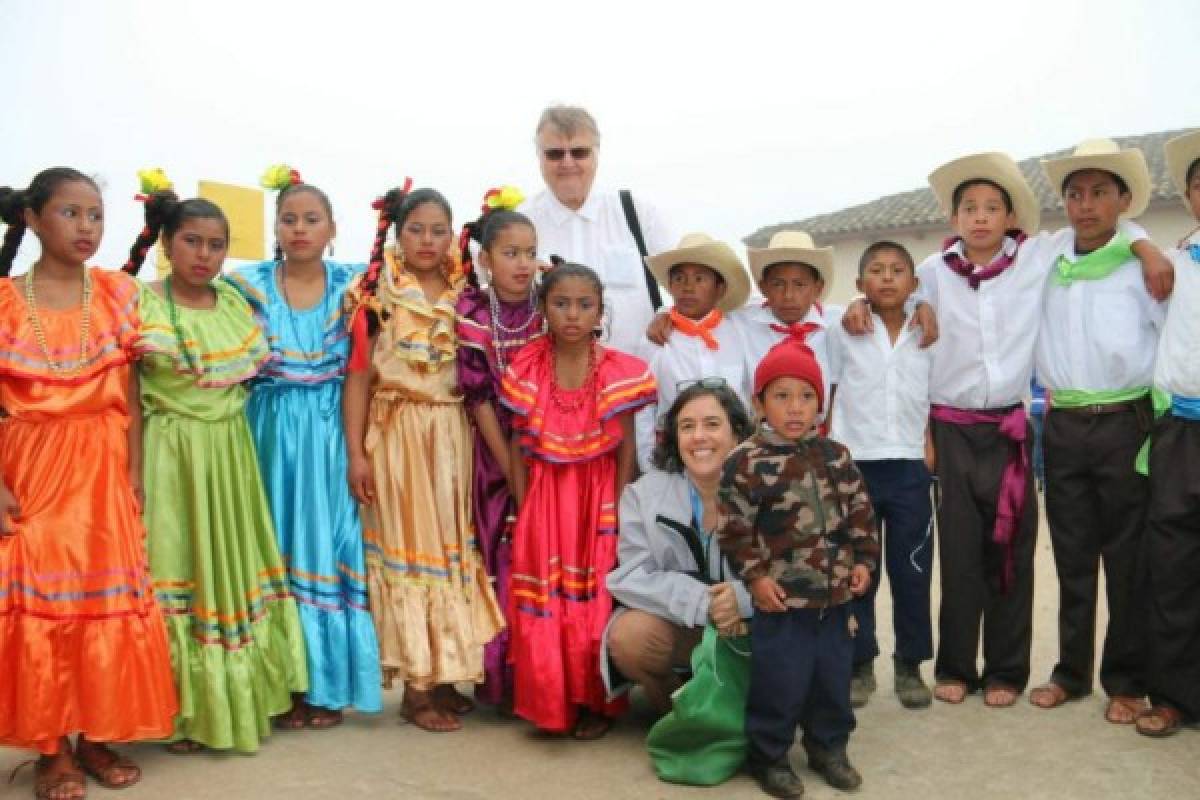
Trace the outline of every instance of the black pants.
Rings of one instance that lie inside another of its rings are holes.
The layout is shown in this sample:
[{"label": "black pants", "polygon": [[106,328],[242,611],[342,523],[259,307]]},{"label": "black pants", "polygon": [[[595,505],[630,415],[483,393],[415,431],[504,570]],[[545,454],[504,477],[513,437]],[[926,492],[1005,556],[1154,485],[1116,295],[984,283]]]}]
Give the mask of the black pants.
[{"label": "black pants", "polygon": [[1150,610],[1150,666],[1147,677],[1151,702],[1173,706],[1192,721],[1200,720],[1200,422],[1166,416],[1155,429],[1150,458],[1151,497],[1145,546]]},{"label": "black pants", "polygon": [[[1028,681],[1032,637],[1033,567],[1037,530],[1037,498],[1032,470],[1027,474],[1025,506],[1014,539],[1014,579],[1006,592],[1000,588],[1003,552],[992,540],[1001,480],[1013,444],[992,424],[960,425],[933,420],[932,424],[942,502],[937,510],[940,557],[941,606],[939,612],[939,643],[934,672],[937,679],[963,681],[971,691],[983,686],[1001,685],[1023,690]],[[984,668],[981,676],[976,665],[982,622]],[[1028,430],[1025,446],[1028,452],[1033,433]]]},{"label": "black pants", "polygon": [[794,742],[797,725],[803,727],[805,748],[844,754],[849,735],[856,725],[850,703],[850,683],[853,646],[849,631],[849,603],[828,609],[798,609],[775,613],[756,611],[751,621],[751,676],[746,710],[745,729],[749,743],[748,759],[754,764],[773,764],[785,759]]},{"label": "black pants", "polygon": [[1093,685],[1096,610],[1099,567],[1103,562],[1109,617],[1100,664],[1100,684],[1109,695],[1142,696],[1146,690],[1144,677],[1146,608],[1142,548],[1149,498],[1149,481],[1135,471],[1136,456],[1149,431],[1133,410],[1093,415],[1051,408],[1045,422],[1046,509],[1060,589],[1059,621],[1059,659],[1050,678],[1074,696],[1090,693]]},{"label": "black pants", "polygon": [[[932,627],[930,611],[930,590],[934,546],[931,529],[930,474],[923,461],[894,459],[856,462],[864,478],[880,529],[884,551],[884,561],[893,601],[893,621],[897,658],[915,665],[932,657]],[[882,575],[874,573],[869,592],[852,600],[851,609],[858,623],[858,629],[854,641],[854,665],[873,660],[879,653],[876,633],[875,600]]]}]

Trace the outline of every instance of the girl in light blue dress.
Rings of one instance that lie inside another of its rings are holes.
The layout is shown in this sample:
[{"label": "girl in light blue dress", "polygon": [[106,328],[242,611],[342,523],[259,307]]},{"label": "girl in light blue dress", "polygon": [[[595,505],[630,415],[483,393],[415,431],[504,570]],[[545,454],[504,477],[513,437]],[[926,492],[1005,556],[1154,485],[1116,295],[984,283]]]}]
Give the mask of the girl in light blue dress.
[{"label": "girl in light blue dress", "polygon": [[263,186],[280,190],[276,203],[276,259],[239,268],[229,279],[249,301],[268,336],[272,359],[255,383],[246,411],[257,447],[259,461],[291,589],[299,608],[307,646],[310,689],[306,695],[295,697],[293,710],[276,721],[284,729],[327,728],[340,724],[344,707],[372,713],[383,709],[378,644],[369,609],[359,511],[347,484],[347,457],[341,414],[343,378],[349,353],[348,332],[342,308],[343,293],[363,267],[321,259],[335,231],[329,199],[319,188],[301,182],[296,171],[277,166],[264,175]]}]

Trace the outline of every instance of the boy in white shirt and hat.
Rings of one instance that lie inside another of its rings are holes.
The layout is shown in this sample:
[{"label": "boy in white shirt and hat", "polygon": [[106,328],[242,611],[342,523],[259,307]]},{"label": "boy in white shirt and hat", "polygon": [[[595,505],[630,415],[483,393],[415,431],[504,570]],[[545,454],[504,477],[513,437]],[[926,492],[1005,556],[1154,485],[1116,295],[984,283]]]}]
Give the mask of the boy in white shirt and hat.
[{"label": "boy in white shirt and hat", "polygon": [[1045,291],[1035,355],[1038,379],[1050,397],[1043,430],[1046,511],[1059,581],[1059,658],[1048,682],[1029,693],[1032,704],[1049,709],[1090,693],[1093,685],[1096,597],[1099,564],[1103,562],[1109,617],[1100,664],[1100,683],[1110,698],[1104,717],[1112,724],[1130,724],[1144,708],[1146,603],[1142,548],[1150,490],[1144,468],[1134,469],[1153,422],[1151,390],[1159,334],[1166,308],[1148,292],[1127,231],[1117,229],[1120,217],[1138,217],[1149,203],[1152,183],[1143,153],[1136,149],[1121,149],[1111,139],[1083,141],[1071,155],[1042,162],[1049,184],[1062,194],[1070,225],[1050,255],[1051,275]]},{"label": "boy in white shirt and hat", "polygon": [[[982,153],[955,159],[932,172],[928,182],[956,233],[918,267],[917,299],[932,306],[941,335],[934,347],[930,380],[931,426],[941,498],[937,512],[941,586],[935,696],[946,703],[960,704],[968,694],[982,688],[987,706],[1011,707],[1028,682],[1032,632],[1033,564],[1038,519],[1030,460],[1031,432],[1023,403],[1033,371],[1033,358],[1048,275],[1066,233],[1028,235],[1039,228],[1041,208],[1015,161],[1003,153]],[[1171,266],[1136,225],[1121,223],[1144,266],[1145,280],[1164,296],[1170,292]],[[873,328],[864,303],[855,301],[847,310],[842,325],[856,335]],[[977,659],[982,624],[984,668],[980,673]]]},{"label": "boy in white shirt and hat", "polygon": [[652,459],[662,418],[671,407],[680,390],[690,383],[706,380],[722,381],[737,393],[748,412],[753,408],[747,385],[745,358],[740,337],[729,314],[744,305],[750,292],[750,279],[741,261],[729,246],[702,233],[693,233],[683,237],[676,248],[646,259],[647,266],[657,281],[668,289],[674,305],[667,313],[675,334],[650,357],[650,367],[655,376],[659,390],[657,402],[640,410],[635,417],[638,463],[644,473],[653,469]]},{"label": "boy in white shirt and hat", "polygon": [[[1171,408],[1155,427],[1149,458],[1151,495],[1145,545],[1150,623],[1147,627],[1150,658],[1146,676],[1151,708],[1138,715],[1137,732],[1157,738],[1175,734],[1184,724],[1200,722],[1200,497],[1195,488],[1200,485],[1200,363],[1195,356],[1200,349],[1200,226],[1183,239],[1172,253],[1177,279],[1160,338],[1155,369],[1155,388],[1171,396]],[[1169,140],[1164,147],[1168,173],[1195,219],[1200,222],[1200,130]]]}]

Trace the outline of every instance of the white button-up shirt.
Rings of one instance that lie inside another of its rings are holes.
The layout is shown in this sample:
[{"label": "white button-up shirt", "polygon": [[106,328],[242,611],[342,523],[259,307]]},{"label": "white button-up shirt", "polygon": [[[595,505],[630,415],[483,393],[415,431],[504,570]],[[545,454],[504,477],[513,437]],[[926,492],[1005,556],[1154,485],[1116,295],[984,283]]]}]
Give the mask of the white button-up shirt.
[{"label": "white button-up shirt", "polygon": [[[945,263],[942,250],[929,256],[917,269],[919,284],[916,296],[931,305],[937,316],[940,338],[931,348],[933,357],[930,379],[930,398],[933,403],[967,409],[993,409],[1020,404],[1029,390],[1042,301],[1050,264],[1061,234],[1042,233],[1030,237],[1018,248],[1015,262],[997,277],[981,282],[977,290]],[[1011,255],[1017,244],[1011,237],[1005,237],[1003,252]]]},{"label": "white button-up shirt", "polygon": [[684,381],[695,381],[709,377],[721,377],[746,405],[748,414],[754,415],[749,395],[745,393],[745,358],[741,348],[741,341],[732,321],[726,315],[712,332],[719,345],[719,350],[710,350],[701,338],[685,334],[678,330],[672,331],[665,345],[655,350],[649,364],[658,384],[658,403],[641,408],[635,416],[638,463],[644,473],[652,468],[651,460],[657,439],[657,428],[679,395],[678,384]]},{"label": "white button-up shirt", "polygon": [[[618,349],[646,358],[653,354],[645,332],[654,315],[648,292],[642,260],[626,220],[617,191],[593,187],[587,199],[578,211],[565,207],[550,190],[544,190],[522,205],[519,210],[531,219],[537,231],[539,258],[548,263],[551,254],[588,266],[596,271],[605,285],[605,303],[609,321],[607,343]],[[653,255],[676,246],[677,238],[658,211],[640,199],[634,191],[634,202],[641,229],[649,254]],[[660,292],[665,306],[670,305],[670,298],[664,287]]]},{"label": "white button-up shirt", "polygon": [[[787,333],[775,330],[771,325],[784,325],[766,305],[755,304],[747,306],[728,315],[737,327],[746,364],[746,382],[740,394],[747,398],[752,398],[754,373],[759,363],[771,348],[787,337]],[[824,381],[824,398],[829,399],[829,362],[826,327],[833,325],[840,325],[842,308],[838,307],[825,307],[823,312],[814,304],[801,322],[817,324],[819,329],[809,334],[806,341],[821,368]]]},{"label": "white button-up shirt", "polygon": [[875,329],[867,335],[851,336],[838,325],[828,330],[828,346],[831,365],[830,382],[836,386],[830,437],[848,446],[854,460],[920,459],[924,457],[925,434],[929,412],[929,382],[933,358],[929,348],[920,348],[921,329],[909,330],[907,318],[894,344],[878,314],[873,316]]},{"label": "white button-up shirt", "polygon": [[[1070,389],[1093,391],[1125,390],[1152,385],[1159,332],[1165,318],[1165,306],[1153,299],[1146,288],[1141,263],[1137,258],[1131,258],[1105,278],[1094,280],[1076,280],[1066,287],[1048,280],[1042,307],[1041,325],[1035,353],[1038,380],[1047,390]],[[1068,230],[1058,240],[1058,249],[1048,257],[1052,266],[1061,254],[1072,262],[1076,260],[1074,231]]]},{"label": "white button-up shirt", "polygon": [[1193,234],[1190,240],[1171,254],[1175,269],[1175,281],[1160,339],[1155,369],[1155,386],[1170,394],[1190,398],[1200,398],[1200,264],[1194,260],[1186,248],[1188,243],[1200,243],[1200,234]]}]

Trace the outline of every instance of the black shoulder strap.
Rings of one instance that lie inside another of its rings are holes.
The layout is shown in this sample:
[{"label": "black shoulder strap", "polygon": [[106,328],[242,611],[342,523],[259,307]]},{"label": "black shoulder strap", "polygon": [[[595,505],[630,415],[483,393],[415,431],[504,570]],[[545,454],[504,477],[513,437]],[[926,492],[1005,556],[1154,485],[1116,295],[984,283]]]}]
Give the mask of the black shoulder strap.
[{"label": "black shoulder strap", "polygon": [[642,259],[641,263],[651,304],[656,312],[663,306],[659,285],[645,262],[648,252],[633,202],[630,190],[623,189],[619,191],[619,195],[627,224],[634,238]]}]

